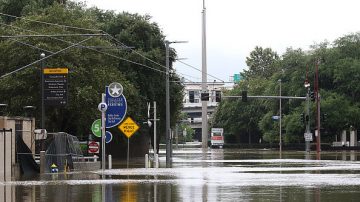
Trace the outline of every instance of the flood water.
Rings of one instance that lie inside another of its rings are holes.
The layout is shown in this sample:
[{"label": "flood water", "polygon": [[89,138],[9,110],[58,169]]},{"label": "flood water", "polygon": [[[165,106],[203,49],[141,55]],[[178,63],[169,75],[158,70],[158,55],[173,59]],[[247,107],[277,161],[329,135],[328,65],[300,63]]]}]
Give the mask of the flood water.
[{"label": "flood water", "polygon": [[160,169],[150,168],[144,169],[144,159],[130,159],[129,169],[126,169],[126,162],[113,162],[114,169],[102,171],[49,174],[4,182],[0,182],[0,201],[8,202],[17,201],[57,201],[61,202],[70,201],[88,201],[92,202],[109,201],[310,201],[360,201],[360,161],[360,153],[352,151],[336,152],[321,152],[321,160],[316,160],[316,153],[296,152],[283,152],[281,160],[277,151],[267,150],[212,149],[204,152],[200,149],[184,149],[174,150],[172,168],[165,168],[165,153],[161,150],[160,157]]}]

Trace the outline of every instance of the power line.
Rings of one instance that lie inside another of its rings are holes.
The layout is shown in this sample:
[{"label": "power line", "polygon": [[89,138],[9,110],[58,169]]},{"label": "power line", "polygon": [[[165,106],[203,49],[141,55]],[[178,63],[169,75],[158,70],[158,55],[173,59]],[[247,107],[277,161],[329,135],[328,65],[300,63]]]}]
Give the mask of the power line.
[{"label": "power line", "polygon": [[[145,59],[150,61],[164,68],[165,68],[167,67],[154,61],[150,59],[138,52],[132,49],[131,50],[131,51],[137,54]],[[111,38],[117,42],[124,46],[127,46],[121,42],[117,39],[109,34],[103,31],[103,33],[105,33]],[[202,72],[201,70],[195,67],[181,61],[177,60],[178,61],[183,64],[195,69],[201,72]],[[223,80],[209,74],[206,74],[213,78],[217,79],[224,82]],[[176,73],[184,75],[194,78],[198,79],[200,78],[198,78],[184,74],[178,72]]]},{"label": "power line", "polygon": [[45,22],[41,21],[33,20],[22,17],[20,17],[16,16],[3,13],[0,12],[0,16],[1,15],[14,18],[19,19],[21,19],[27,21],[34,22],[42,24],[51,25],[60,27],[65,28],[75,29],[80,30],[87,31],[102,32],[102,30],[91,29],[76,27],[72,26],[62,25],[54,23]]},{"label": "power line", "polygon": [[65,37],[82,36],[106,36],[103,34],[55,34],[53,35],[23,35],[7,36],[0,36],[0,38],[19,38],[36,37]]},{"label": "power line", "polygon": [[[62,25],[54,23],[43,22],[43,21],[32,20],[22,17],[15,16],[3,13],[0,12],[0,15],[2,15],[15,18],[17,19],[21,19],[26,21],[35,22],[37,23],[49,25],[56,26],[64,28],[68,28],[80,30],[92,31],[105,33],[107,36],[114,40],[118,43],[125,47],[130,49],[133,52],[147,60],[161,67],[166,69],[166,67],[164,65],[160,64],[157,62],[150,59],[138,52],[132,49],[108,33],[102,30],[89,29],[71,26]],[[108,54],[94,49],[89,48],[89,49],[100,52],[101,53],[106,54]],[[158,70],[150,67],[150,69],[154,69],[152,70],[163,72],[160,70]],[[125,58],[125,61],[135,64],[131,61],[127,61]],[[59,40],[65,42],[65,41],[55,38],[53,39]],[[147,65],[143,65],[141,64],[141,66],[145,66]],[[139,65],[140,63],[135,63],[138,64]]]},{"label": "power line", "polygon": [[41,48],[35,46],[28,43],[27,43],[20,41],[12,39],[9,40],[16,42],[17,43],[19,43],[23,45],[28,46],[32,48],[40,50],[44,52],[46,52],[52,54],[55,52],[51,51]]},{"label": "power line", "polygon": [[[116,42],[129,49],[133,52],[147,60],[161,67],[166,69],[167,68],[163,65],[151,59],[132,49],[117,39],[106,32],[101,30],[89,29],[71,26],[57,24],[55,23],[51,23],[40,21],[27,19],[27,18],[15,16],[3,13],[0,12],[0,15],[11,17],[18,19],[21,19],[26,21],[35,22],[37,23],[49,25],[56,26],[64,28],[69,28],[73,29],[91,31],[100,32],[105,33],[102,35],[105,35],[116,41]],[[96,50],[97,49],[87,48],[97,52],[111,56],[134,64],[146,67],[159,72],[165,73],[167,73],[162,71],[148,66],[140,63],[135,62],[122,58],[115,56],[111,54]],[[70,43],[72,43],[60,39],[54,38],[56,36],[52,36],[40,35],[38,37],[42,36],[43,37],[47,37],[55,39],[63,42]],[[12,36],[10,36],[3,36],[3,38],[8,38]],[[20,37],[29,37],[25,35],[21,36],[17,36]],[[3,25],[11,26],[13,25],[10,25],[5,24]],[[91,34],[84,34],[84,36],[89,35]],[[68,36],[66,35],[58,35],[61,36]],[[27,29],[19,28],[25,30]],[[2,23],[0,23],[0,24],[4,24]],[[31,30],[26,30],[29,31]],[[30,31],[33,32],[35,31]]]},{"label": "power line", "polygon": [[[148,58],[140,53],[133,49],[131,49],[131,51],[142,57],[147,60],[159,66],[164,68],[165,70],[166,68],[167,67],[157,62],[152,60],[153,59]],[[106,34],[109,36],[109,37],[119,43],[119,44],[124,46],[126,47],[128,46],[123,43],[119,41],[119,40],[112,36],[108,33],[104,31],[102,32]]]},{"label": "power line", "polygon": [[[183,64],[196,70],[200,72],[201,72],[203,71],[193,66],[179,60],[177,61]],[[207,75],[211,77],[221,81],[224,82],[222,79],[218,78],[207,73]]]},{"label": "power line", "polygon": [[24,69],[41,61],[58,54],[75,46],[84,42],[89,41],[87,40],[92,39],[92,37],[88,38],[87,38],[79,42],[69,46],[54,53],[38,60],[31,63],[15,70],[5,74],[0,77],[1,78],[3,78],[10,75],[15,73]]},{"label": "power line", "polygon": [[[158,72],[166,74],[166,72],[140,63],[136,62],[123,58],[116,56],[112,54],[97,50],[96,48],[87,47],[85,46],[81,46],[81,47],[92,50],[96,52],[110,56],[127,62],[141,66],[151,69]],[[35,33],[39,33],[31,30],[30,30],[15,26],[11,25],[4,24],[5,25],[8,26],[15,28],[24,30],[30,32]],[[61,39],[60,39],[50,36],[47,37],[50,38],[63,42],[70,44],[74,44],[74,43]],[[0,23],[1,24],[3,24],[4,23]]]}]

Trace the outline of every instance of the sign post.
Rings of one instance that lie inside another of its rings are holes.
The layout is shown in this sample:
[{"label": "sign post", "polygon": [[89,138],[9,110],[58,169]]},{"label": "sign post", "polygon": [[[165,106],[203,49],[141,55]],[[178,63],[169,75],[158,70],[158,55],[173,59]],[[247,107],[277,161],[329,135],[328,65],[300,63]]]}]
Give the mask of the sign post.
[{"label": "sign post", "polygon": [[132,135],[140,128],[138,124],[134,121],[133,120],[132,118],[128,117],[117,127],[124,133],[124,134],[128,139],[128,143],[127,160],[127,167],[128,169],[129,161],[129,140]]},{"label": "sign post", "polygon": [[102,150],[102,169],[104,172],[105,166],[105,160],[106,162],[105,155],[105,134],[105,114],[108,107],[106,103],[104,102],[105,100],[105,94],[102,94],[102,101],[98,106],[99,112],[100,110],[102,115],[101,119],[101,123],[102,139],[102,146],[101,144]]}]

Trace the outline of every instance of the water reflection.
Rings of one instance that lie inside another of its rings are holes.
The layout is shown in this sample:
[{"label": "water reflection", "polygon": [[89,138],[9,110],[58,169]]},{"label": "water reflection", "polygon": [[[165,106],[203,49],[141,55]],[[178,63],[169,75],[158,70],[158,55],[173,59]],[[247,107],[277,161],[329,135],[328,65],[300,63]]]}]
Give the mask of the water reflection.
[{"label": "water reflection", "polygon": [[14,181],[0,182],[0,201],[8,202],[19,201],[31,202],[40,201],[53,201],[57,202],[72,201],[88,201],[92,202],[109,201],[146,201],[150,202],[161,201],[356,201],[360,196],[360,162],[356,161],[359,155],[357,151],[337,152],[322,152],[321,161],[316,160],[316,153],[292,152],[283,152],[282,159],[277,159],[278,153],[270,150],[245,150],[212,149],[205,152],[194,150],[174,150],[173,168],[146,169],[142,168],[118,169],[106,170],[102,180],[102,171],[93,172],[58,174],[54,175],[50,174],[37,176],[33,179],[25,178]]}]

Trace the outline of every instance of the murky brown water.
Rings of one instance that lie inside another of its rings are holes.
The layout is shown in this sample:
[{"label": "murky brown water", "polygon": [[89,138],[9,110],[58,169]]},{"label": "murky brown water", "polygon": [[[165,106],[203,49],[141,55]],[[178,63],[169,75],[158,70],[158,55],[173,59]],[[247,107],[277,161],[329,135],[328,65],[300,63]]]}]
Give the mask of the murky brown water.
[{"label": "murky brown water", "polygon": [[[360,164],[357,160],[360,156],[359,152],[323,152],[319,161],[314,153],[308,154],[304,152],[284,152],[280,160],[277,151],[264,150],[213,149],[203,152],[199,149],[174,149],[173,168],[145,169],[143,159],[131,159],[129,169],[126,169],[126,162],[114,162],[114,169],[104,171],[104,179],[102,179],[102,171],[78,173],[58,174],[48,174],[29,179],[25,178],[8,182],[0,182],[0,201],[8,202],[17,201],[57,201],[61,202],[70,201],[89,201],[93,202],[102,201],[360,201]],[[165,167],[165,153],[160,154],[161,167]]]}]

